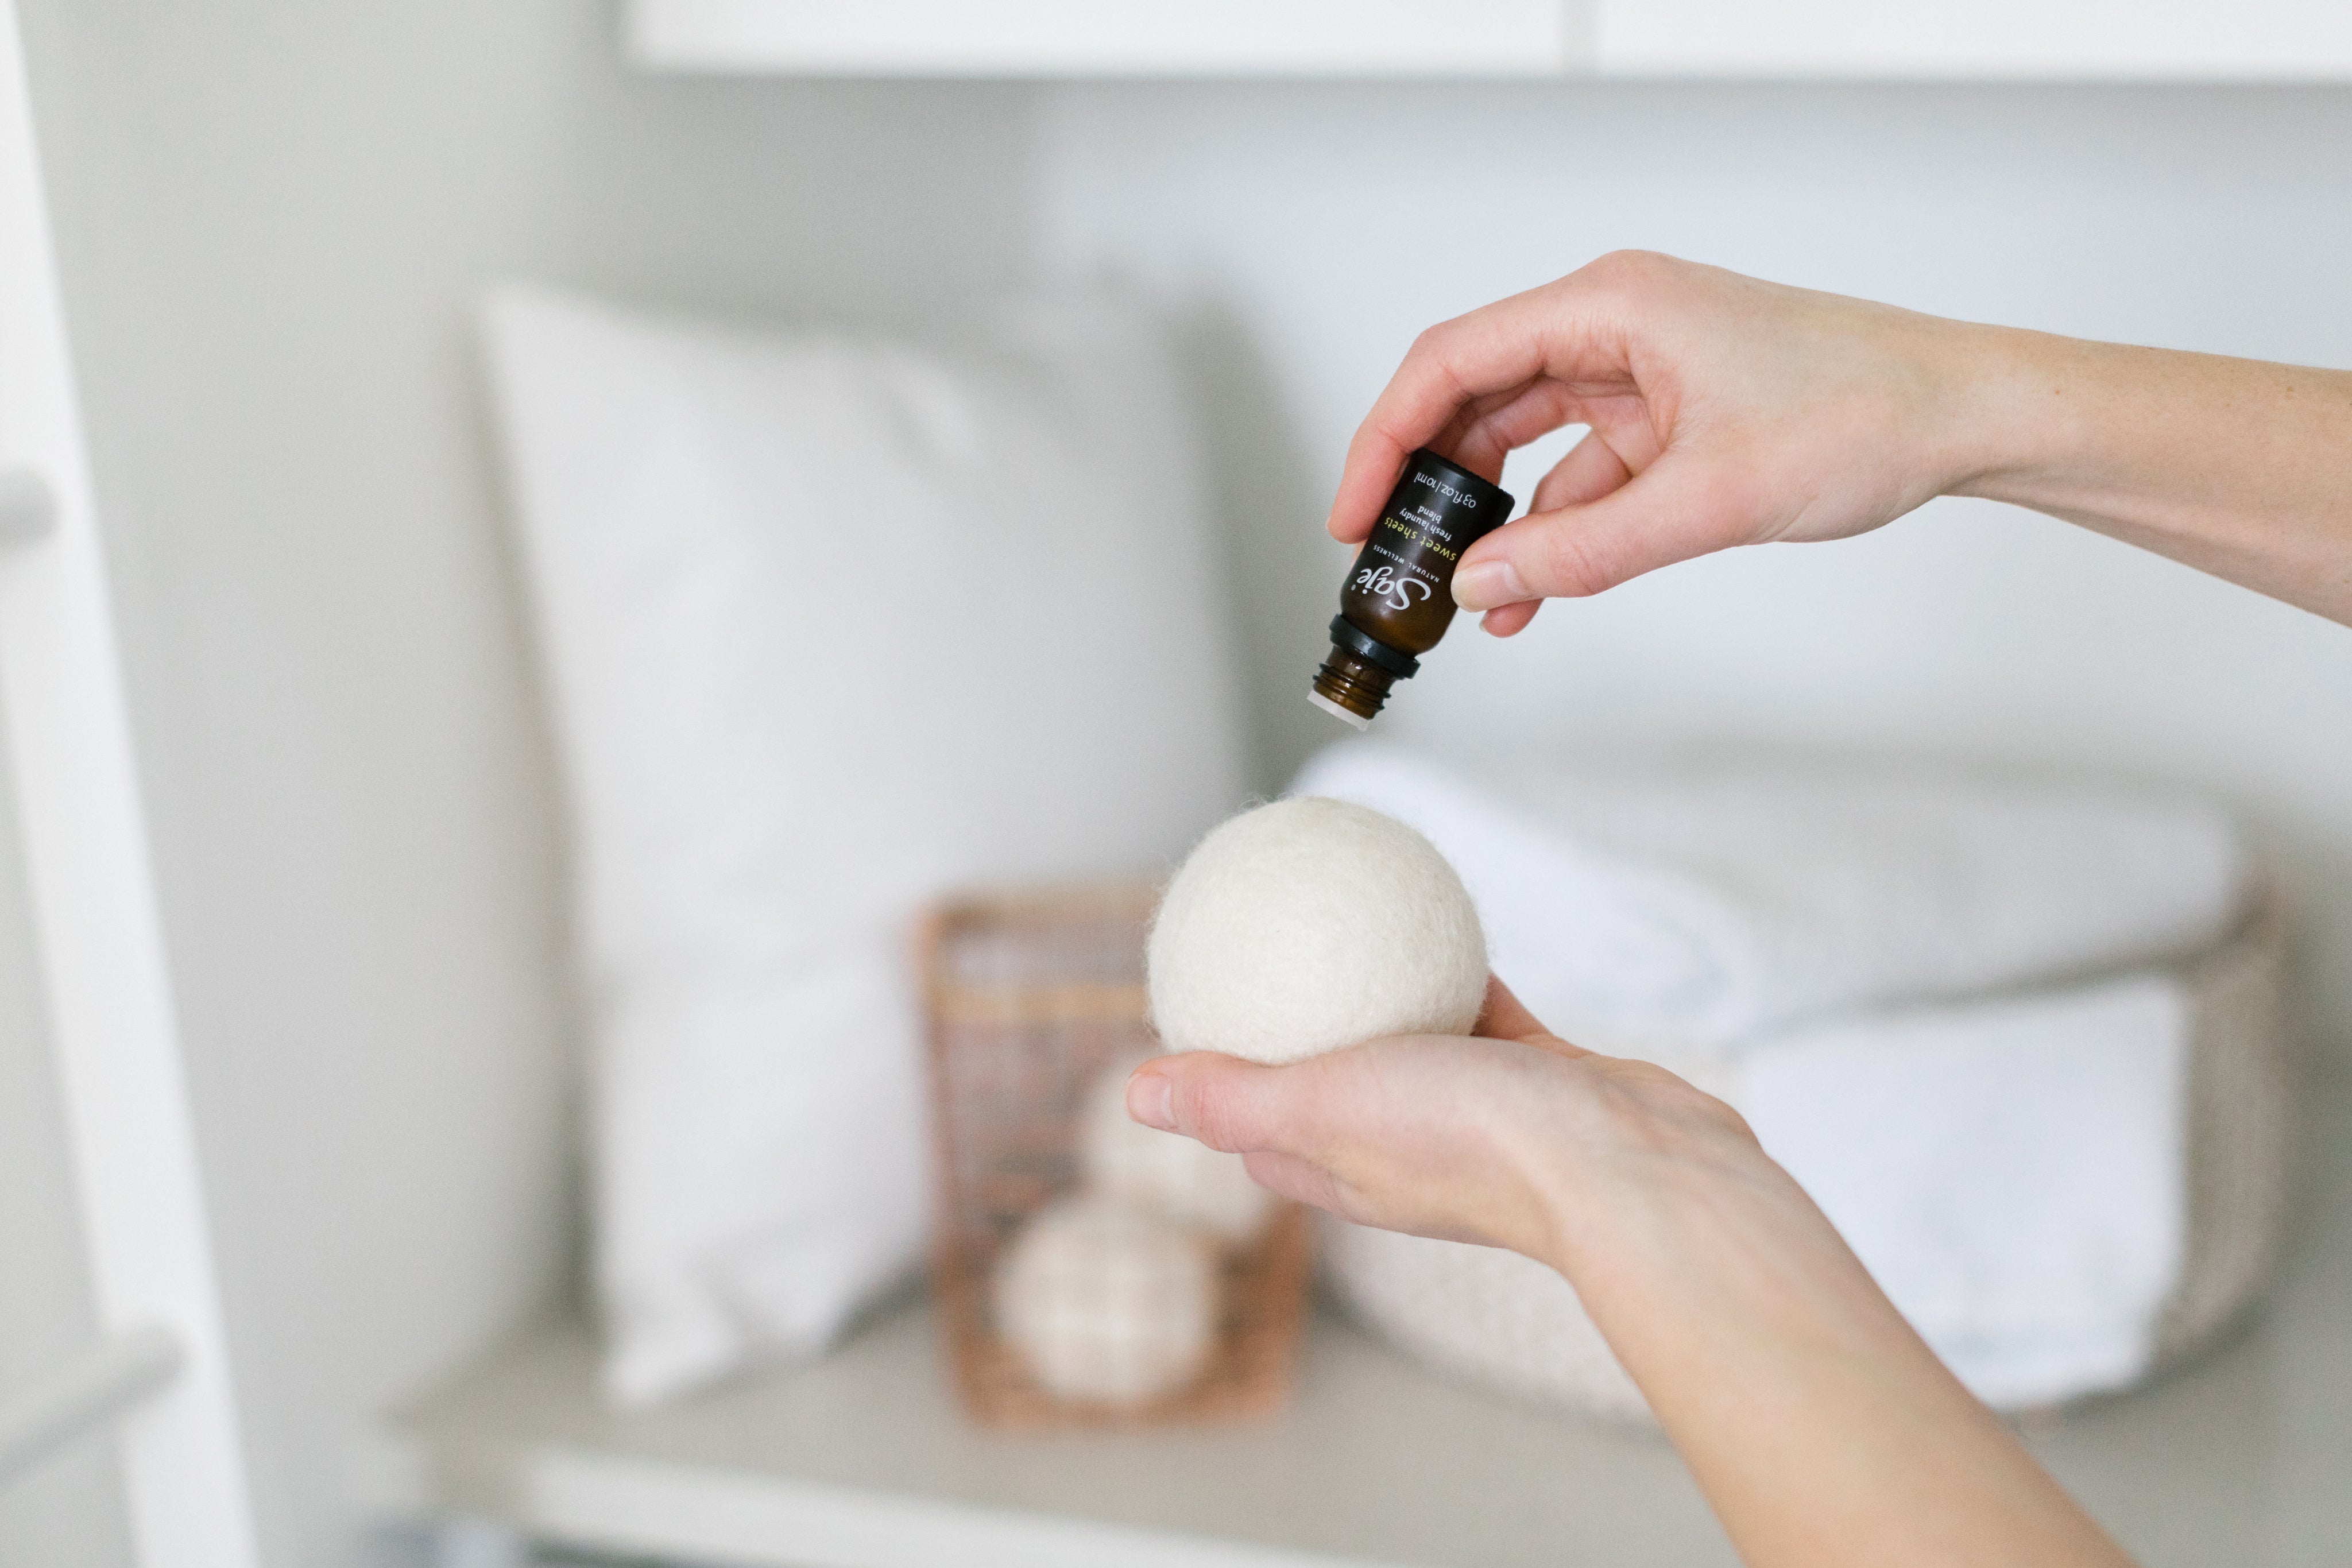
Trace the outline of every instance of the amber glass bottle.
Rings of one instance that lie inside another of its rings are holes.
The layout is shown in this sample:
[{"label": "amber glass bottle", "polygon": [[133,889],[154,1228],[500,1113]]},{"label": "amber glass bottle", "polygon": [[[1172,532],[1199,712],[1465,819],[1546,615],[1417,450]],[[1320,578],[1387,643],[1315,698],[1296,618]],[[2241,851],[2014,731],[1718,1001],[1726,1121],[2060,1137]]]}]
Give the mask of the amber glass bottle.
[{"label": "amber glass bottle", "polygon": [[1339,615],[1330,622],[1331,653],[1314,678],[1309,700],[1359,729],[1366,728],[1382,706],[1392,681],[1412,677],[1418,669],[1418,656],[1438,644],[1456,612],[1450,584],[1463,550],[1508,518],[1514,499],[1500,487],[1423,448],[1413,453],[1342,587]]}]

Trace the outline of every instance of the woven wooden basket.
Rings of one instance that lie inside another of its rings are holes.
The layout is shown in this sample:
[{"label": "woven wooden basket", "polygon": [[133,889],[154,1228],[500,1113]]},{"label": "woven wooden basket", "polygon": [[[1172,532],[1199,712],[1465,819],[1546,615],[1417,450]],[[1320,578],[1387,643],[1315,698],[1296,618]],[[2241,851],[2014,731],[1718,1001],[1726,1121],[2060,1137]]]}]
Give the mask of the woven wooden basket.
[{"label": "woven wooden basket", "polygon": [[1143,982],[1143,945],[1155,894],[1149,886],[1118,883],[961,897],[936,906],[924,923],[920,955],[927,1013],[938,1185],[933,1282],[948,1358],[964,1408],[982,1425],[1008,1428],[1194,1422],[1259,1416],[1279,1408],[1286,1396],[1308,1274],[1309,1230],[1298,1207],[1283,1204],[1257,1242],[1227,1257],[1220,1340],[1204,1374],[1184,1391],[1139,1408],[1068,1404],[1042,1389],[994,1329],[992,1281],[999,1250],[1028,1215],[1077,1186],[1076,1132],[1087,1090],[1108,1063],[1155,1049]]}]

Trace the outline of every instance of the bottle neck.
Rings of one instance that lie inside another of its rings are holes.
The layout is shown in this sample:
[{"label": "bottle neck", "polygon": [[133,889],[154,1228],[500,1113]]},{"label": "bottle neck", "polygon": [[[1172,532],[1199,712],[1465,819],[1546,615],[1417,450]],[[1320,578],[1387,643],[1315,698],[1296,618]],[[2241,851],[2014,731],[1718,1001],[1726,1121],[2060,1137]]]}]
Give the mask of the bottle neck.
[{"label": "bottle neck", "polygon": [[1358,729],[1367,728],[1384,703],[1395,675],[1335,644],[1314,680],[1310,695],[1317,704]]}]

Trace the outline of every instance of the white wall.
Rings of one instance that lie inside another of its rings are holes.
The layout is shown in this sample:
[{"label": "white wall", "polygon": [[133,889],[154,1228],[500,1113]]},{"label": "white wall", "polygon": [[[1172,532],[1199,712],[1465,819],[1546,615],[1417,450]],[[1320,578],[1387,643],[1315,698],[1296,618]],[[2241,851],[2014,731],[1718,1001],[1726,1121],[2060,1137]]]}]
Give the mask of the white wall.
[{"label": "white wall", "polygon": [[227,1306],[272,1563],[331,1563],[344,1555],[348,1454],[367,1414],[542,1302],[564,1278],[573,1221],[554,798],[494,503],[466,312],[485,279],[530,273],[654,299],[744,305],[782,314],[879,313],[1007,275],[1024,254],[1024,124],[1014,91],[648,82],[621,73],[604,7],[558,0],[328,5],[31,0],[26,26],[103,515],[123,606],[131,689]]},{"label": "white wall", "polygon": [[[1145,277],[1188,312],[1227,481],[1228,547],[1248,626],[1265,788],[1338,728],[1303,700],[1345,558],[1318,532],[1349,434],[1418,329],[1624,246],[1662,249],[1771,277],[1952,315],[2183,348],[2352,367],[2352,93],[2340,89],[1866,89],[1659,86],[1276,88],[1210,86],[1057,89],[1041,114],[1041,194],[1048,255],[1059,265]],[[1947,500],[1864,542],[1759,549],[1677,568],[1590,601],[1547,606],[1530,633],[1496,643],[1465,622],[1395,697],[1384,729],[1472,758],[1523,742],[1651,749],[1721,739],[2074,765],[2196,780],[2241,803],[2270,833],[2311,917],[2315,1006],[2331,1040],[2352,1033],[2352,632],[2049,520],[1982,503]],[[1505,481],[1524,499],[1543,465],[1515,462]]]}]

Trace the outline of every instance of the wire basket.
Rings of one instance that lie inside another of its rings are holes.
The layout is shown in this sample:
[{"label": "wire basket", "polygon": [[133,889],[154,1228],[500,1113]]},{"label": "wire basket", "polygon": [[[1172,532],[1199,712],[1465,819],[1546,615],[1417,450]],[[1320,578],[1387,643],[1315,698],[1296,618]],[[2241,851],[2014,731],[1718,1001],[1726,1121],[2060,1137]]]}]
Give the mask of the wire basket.
[{"label": "wire basket", "polygon": [[961,897],[935,906],[923,925],[920,956],[927,1015],[938,1186],[933,1281],[948,1359],[962,1405],[979,1423],[1005,1429],[1210,1421],[1270,1414],[1284,1403],[1302,1319],[1310,1244],[1305,1214],[1283,1203],[1255,1242],[1225,1254],[1220,1337],[1203,1373],[1183,1391],[1137,1407],[1067,1403],[1041,1387],[994,1327],[992,1284],[998,1252],[1027,1216],[1078,1186],[1077,1132],[1085,1095],[1110,1063],[1157,1049],[1142,980],[1144,940],[1156,894],[1149,886],[1116,883]]}]

